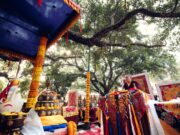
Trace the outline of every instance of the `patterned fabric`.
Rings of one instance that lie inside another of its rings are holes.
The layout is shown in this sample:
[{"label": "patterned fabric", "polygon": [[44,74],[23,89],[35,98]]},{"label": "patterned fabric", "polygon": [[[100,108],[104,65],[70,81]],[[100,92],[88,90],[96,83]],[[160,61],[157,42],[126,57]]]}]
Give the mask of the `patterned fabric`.
[{"label": "patterned fabric", "polygon": [[144,98],[142,93],[138,91],[137,91],[133,94],[132,95],[132,100],[136,114],[139,119],[141,119],[145,113],[146,111],[146,107]]},{"label": "patterned fabric", "polygon": [[68,94],[68,106],[77,106],[78,104],[78,95],[77,91],[70,91]]},{"label": "patterned fabric", "polygon": [[171,104],[167,104],[159,103],[160,104],[155,104],[155,108],[159,119],[160,119],[162,124],[167,126],[163,127],[164,129],[170,126],[173,130],[171,131],[172,133],[174,135],[173,133],[178,132],[180,135],[180,103]]},{"label": "patterned fabric", "polygon": [[165,101],[170,101],[168,100],[176,99],[177,98],[179,93],[180,93],[180,84],[178,83],[176,84],[164,85],[159,87],[160,89],[160,91],[162,95],[162,100]]},{"label": "patterned fabric", "polygon": [[[125,133],[124,126],[125,128],[125,123],[127,122],[128,114],[128,106],[127,106],[129,102],[128,99],[128,91],[122,92],[123,93],[117,92],[111,93],[105,98],[101,98],[99,101],[99,106],[102,110],[104,114],[105,115],[109,116],[109,120],[112,128],[113,130],[113,135],[118,135],[118,133],[122,132],[122,134]],[[120,129],[118,132],[118,127],[119,126],[121,127],[122,131]],[[119,125],[117,125],[117,121],[120,122]],[[106,112],[107,108],[108,106],[108,113]],[[107,125],[106,123],[104,127],[106,128]],[[118,114],[116,113],[117,111],[118,113]],[[107,102],[107,107],[106,105]],[[107,131],[106,129],[104,130]]]},{"label": "patterned fabric", "polygon": [[136,81],[139,85],[139,89],[145,92],[150,94],[150,90],[148,86],[148,81],[145,74],[144,75],[133,77],[132,76],[132,80]]},{"label": "patterned fabric", "polygon": [[[148,108],[150,113],[151,117],[150,116],[152,122],[154,123],[150,124],[151,133],[153,133],[153,135],[180,135],[180,128],[179,130],[180,124],[180,119],[179,114],[180,116],[180,110],[179,108],[180,104],[180,100],[178,99],[176,100],[174,100],[166,102],[160,102],[154,101],[152,100],[148,101],[149,108]],[[152,125],[154,128],[154,129],[151,127]]]},{"label": "patterned fabric", "polygon": [[[110,130],[112,126],[113,131],[113,135],[147,135],[142,133],[144,132],[140,130],[140,127],[137,116],[136,111],[140,112],[141,115],[138,115],[142,117],[146,110],[145,100],[142,93],[137,93],[137,95],[133,95],[134,97],[130,98],[132,93],[127,92],[129,91],[124,91],[122,92],[113,92],[106,96],[106,98],[101,98],[99,102],[99,106],[107,117],[106,118],[108,117],[108,120],[106,119],[104,122],[105,131]],[[134,107],[134,104],[131,104],[131,101],[136,103],[136,110],[135,111]],[[142,111],[142,106],[143,106],[145,110]],[[138,101],[141,101],[139,104]],[[108,114],[107,111],[106,111],[108,108]],[[109,134],[112,134],[110,131]],[[137,92],[133,93],[135,94]]]},{"label": "patterned fabric", "polygon": [[118,130],[116,124],[117,126],[116,121],[116,106],[112,105],[113,104],[109,101],[111,100],[107,100],[108,108],[108,114],[110,123],[112,126],[113,132],[112,130],[113,134],[113,135],[117,135],[118,134]]},{"label": "patterned fabric", "polygon": [[78,115],[78,108],[73,106],[65,106],[67,107],[63,107],[63,116],[65,117],[69,117]]}]

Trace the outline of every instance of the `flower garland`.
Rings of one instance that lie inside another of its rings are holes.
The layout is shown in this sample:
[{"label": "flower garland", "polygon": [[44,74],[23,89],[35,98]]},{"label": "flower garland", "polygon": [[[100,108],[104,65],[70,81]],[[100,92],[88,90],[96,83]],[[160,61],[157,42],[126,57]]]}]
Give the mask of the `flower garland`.
[{"label": "flower garland", "polygon": [[78,13],[80,13],[80,6],[76,4],[76,3],[71,0],[64,0],[64,2],[70,6],[72,9],[73,7],[73,11],[74,10]]},{"label": "flower garland", "polygon": [[89,117],[90,109],[90,72],[87,72],[86,75],[86,104],[85,117],[85,123],[89,123],[89,121],[90,115]]},{"label": "flower garland", "polygon": [[71,121],[69,122],[68,123],[68,135],[76,135],[77,131],[77,126],[75,122]]},{"label": "flower garland", "polygon": [[37,101],[38,91],[39,86],[40,78],[42,71],[42,67],[44,60],[46,49],[47,42],[47,38],[46,37],[42,37],[40,43],[38,52],[35,60],[34,67],[32,75],[32,80],[29,93],[27,101],[26,108],[33,108],[35,105]]},{"label": "flower garland", "polygon": [[0,50],[0,54],[4,55],[9,58],[13,57],[11,58],[24,59],[29,61],[33,61],[34,59],[30,57],[26,56],[25,55],[14,52],[8,50],[2,49]]}]

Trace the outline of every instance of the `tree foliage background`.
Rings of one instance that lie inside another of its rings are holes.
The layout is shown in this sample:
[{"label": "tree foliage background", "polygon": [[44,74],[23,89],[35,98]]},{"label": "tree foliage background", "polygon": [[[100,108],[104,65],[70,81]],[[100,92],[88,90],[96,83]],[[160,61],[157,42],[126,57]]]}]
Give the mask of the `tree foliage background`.
[{"label": "tree foliage background", "polygon": [[[179,75],[175,58],[174,57],[174,52],[179,50],[180,34],[180,4],[178,0],[150,0],[146,1],[142,0],[93,0],[89,1],[83,0],[75,0],[76,3],[80,4],[81,8],[81,19],[72,29],[68,31],[69,40],[67,45],[65,39],[61,39],[56,46],[51,49],[47,52],[44,68],[42,84],[40,89],[45,89],[45,80],[48,79],[51,81],[51,89],[55,90],[63,95],[70,89],[85,89],[85,73],[87,72],[89,47],[90,47],[90,58],[91,84],[92,84],[91,89],[103,95],[107,94],[112,89],[116,86],[121,86],[120,79],[125,74],[135,74],[147,71],[153,78],[164,80],[167,76],[173,79],[177,79]],[[21,74],[22,82],[20,85],[22,93],[24,93],[28,90],[31,77],[32,64],[27,62]],[[147,27],[152,24],[156,26],[156,34],[154,35],[150,33],[147,35],[143,33],[142,23],[146,23]],[[3,72],[2,76],[8,78],[7,72]],[[83,30],[82,34],[80,30],[80,22]],[[2,69],[1,71],[6,71]]]}]

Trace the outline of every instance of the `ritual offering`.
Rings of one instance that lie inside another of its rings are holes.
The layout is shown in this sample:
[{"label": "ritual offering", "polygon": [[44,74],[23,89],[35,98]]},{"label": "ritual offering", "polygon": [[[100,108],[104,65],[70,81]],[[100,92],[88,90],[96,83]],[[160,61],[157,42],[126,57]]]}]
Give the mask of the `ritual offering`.
[{"label": "ritual offering", "polygon": [[57,93],[53,91],[47,90],[45,90],[39,95],[38,100],[36,104],[35,109],[38,114],[40,117],[43,127],[43,128],[45,132],[56,133],[62,133],[60,132],[66,133],[67,131],[67,123],[65,119],[59,114],[61,114],[60,109],[60,102],[58,98],[57,97]]},{"label": "ritual offering", "polygon": [[27,115],[26,113],[20,112],[17,113],[13,112],[7,112],[0,114],[0,132],[6,135],[20,135],[21,133],[20,131],[24,124],[24,121]]},{"label": "ritual offering", "polygon": [[52,91],[44,91],[38,98],[38,102],[36,104],[35,110],[36,110],[39,116],[47,116],[56,115],[60,114],[60,109],[59,100],[57,98],[57,93],[56,93]]}]

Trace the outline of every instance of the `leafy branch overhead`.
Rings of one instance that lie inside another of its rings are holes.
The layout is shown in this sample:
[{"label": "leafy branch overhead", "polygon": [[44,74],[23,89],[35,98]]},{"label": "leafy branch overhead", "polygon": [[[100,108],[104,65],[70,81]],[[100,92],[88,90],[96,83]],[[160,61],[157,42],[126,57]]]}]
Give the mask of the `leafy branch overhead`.
[{"label": "leafy branch overhead", "polygon": [[[138,18],[141,18],[138,16],[143,16],[143,18],[148,17],[152,19],[152,20],[156,18],[161,19],[166,21],[170,20],[171,21],[172,19],[176,20],[180,18],[180,3],[176,0],[174,1],[168,1],[169,5],[173,5],[167,9],[166,9],[167,4],[160,5],[159,7],[154,8],[156,4],[151,4],[150,8],[137,8],[135,7],[131,10],[126,9],[118,12],[122,12],[121,14],[119,13],[115,10],[111,14],[109,13],[110,18],[110,19],[109,23],[105,23],[105,25],[99,29],[100,28],[95,29],[95,33],[91,32],[87,33],[86,32],[82,34],[78,32],[77,33],[77,29],[73,31],[68,31],[69,38],[77,43],[83,44],[83,45],[91,47],[92,46],[96,46],[101,47],[106,46],[127,47],[130,45],[139,46],[150,48],[157,47],[161,47],[165,46],[165,43],[161,42],[155,43],[148,43],[140,41],[134,41],[130,40],[129,42],[123,41],[119,41],[117,40],[113,42],[109,39],[109,35],[113,35],[114,34],[111,32],[116,32],[123,33],[123,30],[127,31],[127,28],[123,28],[130,22],[134,22],[128,27],[133,27],[133,25],[137,22]],[[116,1],[116,9],[120,8],[121,4],[124,1]],[[98,20],[95,19],[98,18],[98,14],[97,16],[95,11],[93,16],[94,20],[88,20],[90,21],[94,21],[94,23]],[[91,30],[89,29],[93,29],[93,25],[89,25],[87,26],[89,30],[90,32]],[[85,23],[84,25],[87,25],[88,21],[87,17],[84,19]],[[128,4],[133,7],[133,4],[134,0],[129,0],[129,3],[132,2],[132,5]],[[103,8],[105,8],[109,6],[107,4],[106,7],[104,5],[101,10],[105,10]],[[118,20],[113,18],[111,18],[115,16],[121,16],[116,18],[118,18]],[[165,6],[164,7],[165,9],[162,11],[163,8],[160,6]],[[109,12],[111,12],[111,8],[109,8]],[[99,24],[95,24],[98,28]],[[117,34],[117,38],[121,36]],[[161,7],[161,10],[157,9]],[[135,19],[136,17],[136,21],[132,21]],[[145,5],[148,7],[148,4]],[[98,23],[102,23],[100,22],[98,21]],[[96,4],[92,5],[95,6],[95,5]]]}]

